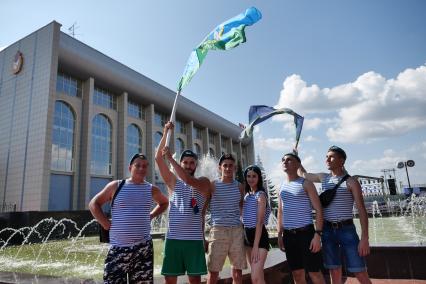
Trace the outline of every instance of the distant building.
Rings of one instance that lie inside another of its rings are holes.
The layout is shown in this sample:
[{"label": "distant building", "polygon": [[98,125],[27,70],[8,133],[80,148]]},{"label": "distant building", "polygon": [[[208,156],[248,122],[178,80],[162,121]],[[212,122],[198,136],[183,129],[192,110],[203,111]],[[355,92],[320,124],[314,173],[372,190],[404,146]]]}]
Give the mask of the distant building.
[{"label": "distant building", "polygon": [[365,176],[359,175],[355,175],[354,178],[356,178],[360,184],[362,189],[363,196],[373,196],[384,195],[385,191],[384,192],[383,179],[384,178]]},{"label": "distant building", "polygon": [[[127,176],[129,156],[137,152],[145,152],[151,162],[151,173],[147,180],[153,183],[161,182],[155,172],[154,151],[162,135],[163,126],[171,113],[175,92],[167,88],[60,31],[61,24],[53,22],[0,51],[0,203],[2,207],[15,206],[17,211],[42,210],[72,210],[85,209],[90,199],[110,181]],[[179,155],[185,148],[190,148],[200,154],[208,154],[218,157],[222,152],[233,153],[243,167],[254,162],[254,150],[253,141],[243,144],[239,142],[240,127],[184,97],[180,97],[176,115],[177,119],[174,136],[171,141],[171,149]]]}]

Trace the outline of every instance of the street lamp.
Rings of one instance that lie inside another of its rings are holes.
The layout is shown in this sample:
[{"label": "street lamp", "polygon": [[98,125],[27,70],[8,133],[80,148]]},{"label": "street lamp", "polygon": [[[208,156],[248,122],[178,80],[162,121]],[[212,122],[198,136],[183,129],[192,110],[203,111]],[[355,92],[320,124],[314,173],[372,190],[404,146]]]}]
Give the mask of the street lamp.
[{"label": "street lamp", "polygon": [[409,188],[411,191],[411,186],[407,167],[414,167],[415,163],[414,160],[408,160],[406,161],[402,161],[398,162],[397,167],[397,168],[401,169],[405,167],[408,183]]}]

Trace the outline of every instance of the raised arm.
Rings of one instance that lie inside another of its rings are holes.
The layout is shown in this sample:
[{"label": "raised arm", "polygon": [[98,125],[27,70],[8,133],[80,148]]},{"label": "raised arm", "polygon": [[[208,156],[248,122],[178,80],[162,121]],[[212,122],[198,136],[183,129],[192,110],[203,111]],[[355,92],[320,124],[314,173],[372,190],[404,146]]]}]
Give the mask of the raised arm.
[{"label": "raised arm", "polygon": [[164,128],[162,137],[159,145],[156,152],[155,159],[155,160],[157,164],[161,175],[165,183],[170,191],[173,191],[176,181],[176,177],[170,170],[168,166],[165,161],[163,154],[163,149],[165,146],[167,134],[168,131],[173,128],[173,124],[171,122],[167,122]]},{"label": "raised arm", "polygon": [[168,147],[164,147],[163,150],[163,154],[170,163],[176,173],[182,181],[191,186],[196,190],[198,191],[206,197],[208,197],[210,193],[210,181],[209,179],[205,177],[201,177],[197,178],[187,173],[176,161],[172,156],[170,152]]},{"label": "raised arm", "polygon": [[153,210],[151,211],[150,216],[151,220],[153,219],[164,212],[167,209],[168,205],[168,199],[161,191],[157,186],[152,186],[152,197],[155,203],[157,203],[157,204]]},{"label": "raised arm", "polygon": [[358,252],[360,256],[367,256],[370,252],[369,240],[368,223],[368,216],[363,199],[361,186],[357,180],[353,177],[349,177],[346,182],[348,188],[352,194],[357,207],[360,221],[361,229],[361,238],[360,242],[358,246]]},{"label": "raised arm", "polygon": [[316,189],[314,185],[311,181],[307,180],[305,180],[303,184],[304,189],[308,195],[310,199],[312,206],[316,213],[316,218],[315,229],[319,233],[315,233],[310,245],[310,250],[314,253],[320,251],[321,247],[321,234],[323,226],[323,216],[322,207]]},{"label": "raised arm", "polygon": [[322,181],[324,177],[325,173],[308,173],[305,169],[302,164],[301,164],[298,170],[298,175],[304,178],[309,181],[316,183],[322,182]]},{"label": "raised arm", "polygon": [[109,230],[111,223],[107,216],[106,216],[102,210],[102,205],[110,201],[116,190],[118,186],[118,181],[116,180],[109,183],[98,193],[91,199],[88,206],[93,216],[98,222],[105,230]]}]

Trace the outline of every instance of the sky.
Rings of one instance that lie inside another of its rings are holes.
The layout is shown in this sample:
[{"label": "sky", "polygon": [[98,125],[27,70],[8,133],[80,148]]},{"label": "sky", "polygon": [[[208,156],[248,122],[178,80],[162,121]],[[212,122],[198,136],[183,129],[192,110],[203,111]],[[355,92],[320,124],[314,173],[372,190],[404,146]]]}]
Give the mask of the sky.
[{"label": "sky", "polygon": [[[325,155],[329,146],[338,145],[347,151],[346,168],[351,175],[383,176],[382,169],[395,169],[397,184],[407,184],[406,170],[395,168],[398,161],[415,160],[415,166],[408,169],[411,184],[426,184],[426,16],[426,0],[347,0],[311,1],[303,0],[251,1],[233,0],[201,1],[197,0],[173,1],[27,1],[2,0],[0,6],[0,50],[54,20],[62,24],[62,31],[68,33],[68,28],[76,23],[75,38],[174,91],[191,51],[217,25],[253,6],[261,11],[263,18],[253,26],[246,28],[247,42],[230,51],[210,51],[202,66],[181,94],[234,123],[248,123],[248,110],[251,105],[264,105],[290,108],[306,118],[299,146],[299,154],[306,169],[312,172],[325,172]],[[270,179],[277,184],[284,176],[280,164],[281,155],[292,150],[294,143],[294,128],[289,115],[282,115],[265,122],[255,129],[255,152],[260,158]]]}]

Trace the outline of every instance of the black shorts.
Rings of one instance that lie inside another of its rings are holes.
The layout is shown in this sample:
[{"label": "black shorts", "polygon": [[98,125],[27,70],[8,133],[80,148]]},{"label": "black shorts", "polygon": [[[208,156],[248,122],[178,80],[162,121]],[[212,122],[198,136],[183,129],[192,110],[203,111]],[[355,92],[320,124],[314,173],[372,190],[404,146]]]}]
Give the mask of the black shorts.
[{"label": "black shorts", "polygon": [[322,267],[322,256],[321,251],[316,253],[312,253],[309,248],[313,237],[314,237],[315,231],[313,225],[312,225],[301,231],[284,230],[283,235],[283,241],[286,255],[289,266],[291,270],[305,269],[309,272],[319,272]]},{"label": "black shorts", "polygon": [[[245,246],[253,247],[253,243],[255,238],[255,234],[256,228],[244,228],[244,242]],[[262,230],[261,237],[259,243],[259,248],[263,248],[269,251],[269,238],[268,233],[264,225],[262,228]]]}]

